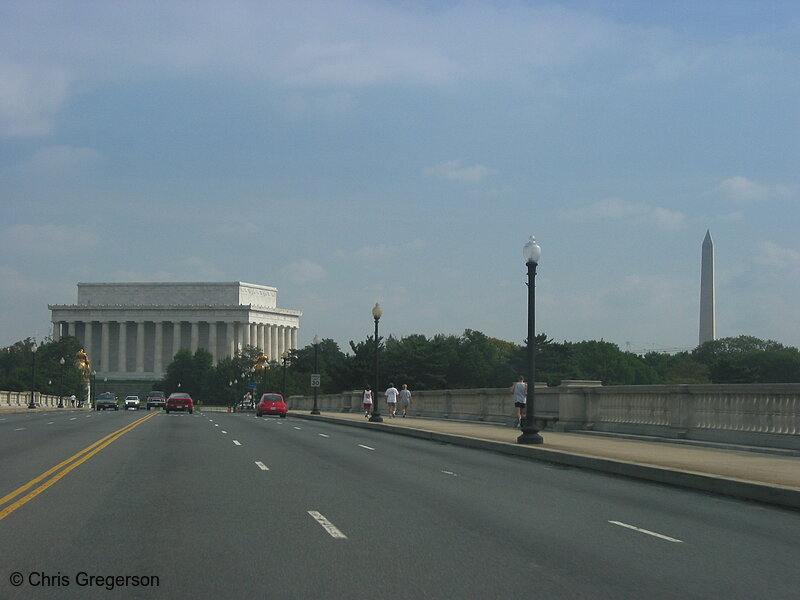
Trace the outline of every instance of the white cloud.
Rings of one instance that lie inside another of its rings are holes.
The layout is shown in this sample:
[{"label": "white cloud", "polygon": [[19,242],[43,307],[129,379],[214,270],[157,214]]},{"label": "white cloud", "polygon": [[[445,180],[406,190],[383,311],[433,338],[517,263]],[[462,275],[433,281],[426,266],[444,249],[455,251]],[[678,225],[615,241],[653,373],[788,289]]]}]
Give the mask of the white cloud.
[{"label": "white cloud", "polygon": [[779,185],[763,185],[742,176],[735,176],[722,181],[717,189],[726,199],[739,203],[755,202],[762,201],[775,197],[784,197],[790,195],[793,190],[793,186]]},{"label": "white cloud", "polygon": [[788,270],[800,274],[800,252],[790,248],[783,248],[772,242],[763,242],[758,247],[753,260],[758,264],[780,270]]},{"label": "white cloud", "polygon": [[375,246],[363,246],[352,253],[344,250],[337,250],[335,254],[338,258],[346,259],[351,256],[362,259],[384,259],[402,254],[408,251],[416,251],[425,249],[428,245],[424,240],[417,238],[406,243],[393,245],[389,244],[383,244]]},{"label": "white cloud", "polygon": [[54,116],[62,107],[66,99],[70,77],[65,70],[53,67],[24,66],[0,60],[0,130],[0,136],[12,137],[39,136],[48,134],[52,130]]},{"label": "white cloud", "polygon": [[40,225],[18,224],[4,230],[0,244],[6,252],[14,252],[24,254],[53,255],[61,255],[71,252],[79,252],[96,245],[96,234],[89,228],[83,225],[69,226],[48,224]]},{"label": "white cloud", "polygon": [[424,173],[429,176],[462,182],[475,183],[480,181],[491,175],[495,175],[498,171],[480,164],[476,164],[471,166],[464,166],[461,160],[449,160],[434,166],[428,167],[424,169]]},{"label": "white cloud", "polygon": [[675,231],[681,229],[686,221],[686,217],[683,213],[640,203],[632,203],[613,198],[599,201],[585,207],[571,210],[564,214],[564,217],[570,220],[616,220],[630,222],[636,224],[653,224],[662,229],[669,231]]},{"label": "white cloud", "polygon": [[286,265],[281,271],[293,282],[299,284],[303,284],[324,279],[327,275],[326,270],[320,265],[307,259],[303,259],[302,261]]}]

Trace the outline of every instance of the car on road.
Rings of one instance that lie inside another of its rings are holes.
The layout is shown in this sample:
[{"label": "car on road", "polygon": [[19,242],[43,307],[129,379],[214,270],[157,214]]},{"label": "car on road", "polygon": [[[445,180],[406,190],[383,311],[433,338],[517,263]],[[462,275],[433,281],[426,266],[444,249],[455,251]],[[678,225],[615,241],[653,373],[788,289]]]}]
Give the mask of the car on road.
[{"label": "car on road", "polygon": [[127,410],[132,409],[137,411],[140,407],[141,403],[139,397],[134,395],[126,396],[124,403],[124,408]]},{"label": "car on road", "polygon": [[256,407],[256,416],[260,417],[263,415],[279,415],[281,418],[285,418],[287,414],[287,406],[282,395],[278,394],[263,394]]},{"label": "car on road", "polygon": [[98,395],[95,404],[95,410],[107,410],[111,409],[115,410],[119,410],[119,406],[116,395],[110,392],[106,392]]},{"label": "car on road", "polygon": [[164,408],[166,403],[166,394],[162,391],[152,391],[148,393],[146,403],[146,407],[148,411],[152,408]]},{"label": "car on road", "polygon": [[193,412],[193,400],[188,393],[173,393],[167,398],[165,406],[165,412],[168,413],[171,411],[188,411],[191,415]]}]

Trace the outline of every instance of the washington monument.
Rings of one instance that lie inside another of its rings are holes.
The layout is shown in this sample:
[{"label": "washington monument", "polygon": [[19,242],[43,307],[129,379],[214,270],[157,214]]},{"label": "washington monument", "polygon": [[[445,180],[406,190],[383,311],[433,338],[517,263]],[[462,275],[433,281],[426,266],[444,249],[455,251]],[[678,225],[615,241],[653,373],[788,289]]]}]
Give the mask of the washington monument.
[{"label": "washington monument", "polygon": [[702,245],[700,304],[699,331],[699,345],[716,339],[715,318],[715,263],[713,241],[708,229]]}]

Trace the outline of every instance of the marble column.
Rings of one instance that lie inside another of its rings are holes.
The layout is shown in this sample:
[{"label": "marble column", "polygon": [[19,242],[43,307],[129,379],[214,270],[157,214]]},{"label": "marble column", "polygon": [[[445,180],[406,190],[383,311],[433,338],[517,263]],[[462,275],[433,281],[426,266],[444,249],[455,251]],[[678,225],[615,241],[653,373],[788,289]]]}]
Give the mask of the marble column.
[{"label": "marble column", "polygon": [[275,356],[280,356],[281,352],[279,348],[278,337],[278,325],[271,325],[271,340],[272,354]]},{"label": "marble column", "polygon": [[243,346],[251,345],[251,333],[249,323],[243,321],[240,325],[242,332],[243,339],[242,340]]},{"label": "marble column", "polygon": [[209,331],[209,347],[208,349],[212,356],[212,364],[215,365],[218,363],[217,356],[217,321],[211,321],[208,323]]},{"label": "marble column", "polygon": [[250,323],[247,325],[250,331],[250,335],[251,345],[261,349],[261,347],[258,343],[257,334],[257,324],[253,323]]},{"label": "marble column", "polygon": [[95,364],[93,364],[97,358],[93,356],[92,338],[93,331],[92,330],[92,322],[87,320],[84,324],[84,339],[83,348],[86,353],[89,357],[93,369],[97,368]]},{"label": "marble column", "polygon": [[127,321],[119,321],[118,348],[118,371],[123,373],[127,372]]},{"label": "marble column", "polygon": [[53,324],[53,333],[52,338],[54,342],[60,341],[61,337],[61,333],[62,323],[59,321],[54,321]]},{"label": "marble column", "polygon": [[191,352],[194,353],[197,351],[199,344],[199,322],[194,321],[190,325],[191,329],[190,348]]},{"label": "marble column", "polygon": [[69,321],[67,327],[68,336],[75,337],[76,331],[76,323],[73,321]]},{"label": "marble column", "polygon": [[154,364],[153,371],[158,375],[162,373],[164,369],[162,352],[163,354],[163,322],[159,321],[155,322],[154,343]]},{"label": "marble column", "polygon": [[232,358],[235,353],[235,332],[234,328],[235,324],[232,322],[225,322],[226,330],[226,349],[227,357]]},{"label": "marble column", "polygon": [[291,344],[291,328],[287,326],[284,329],[284,342],[283,347],[281,351],[281,355],[285,351],[289,351]]},{"label": "marble column", "polygon": [[257,336],[257,344],[260,349],[264,353],[269,357],[269,355],[266,351],[266,347],[264,339],[264,324],[256,324]]},{"label": "marble column", "polygon": [[289,350],[293,350],[297,349],[298,339],[298,329],[297,327],[293,327],[291,331],[291,345],[289,349]]},{"label": "marble column", "polygon": [[180,348],[181,344],[181,322],[176,320],[173,324],[172,354],[170,359],[174,358],[174,356]]},{"label": "marble column", "polygon": [[136,373],[144,373],[144,355],[145,345],[144,341],[145,329],[145,324],[142,320],[136,323],[137,327],[136,346]]},{"label": "marble column", "polygon": [[107,372],[111,371],[110,358],[110,331],[109,333],[110,325],[110,321],[101,321],[101,352],[100,365],[103,371]]},{"label": "marble column", "polygon": [[242,350],[244,343],[244,323],[238,321],[236,324],[236,347],[237,351]]}]

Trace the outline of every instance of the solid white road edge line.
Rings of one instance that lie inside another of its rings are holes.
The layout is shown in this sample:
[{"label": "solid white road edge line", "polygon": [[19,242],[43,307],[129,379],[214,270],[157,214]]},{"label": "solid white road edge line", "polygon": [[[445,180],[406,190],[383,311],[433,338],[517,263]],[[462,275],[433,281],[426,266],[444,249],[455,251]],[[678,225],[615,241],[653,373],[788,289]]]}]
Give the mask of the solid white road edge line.
[{"label": "solid white road edge line", "polygon": [[374,451],[375,449],[371,447],[362,444],[358,444],[358,446],[366,449]]},{"label": "solid white road edge line", "polygon": [[322,514],[317,511],[307,511],[309,515],[317,521],[333,538],[340,539],[347,539],[347,537],[326,518]]},{"label": "solid white road edge line", "polygon": [[631,525],[622,522],[610,520],[609,523],[617,525],[626,528],[661,539],[671,542],[676,543],[683,543],[683,541],[679,539],[674,538],[661,534],[644,529]]},{"label": "solid white road edge line", "polygon": [[255,463],[260,469],[266,471],[270,469],[262,462],[260,461],[255,461]]}]

